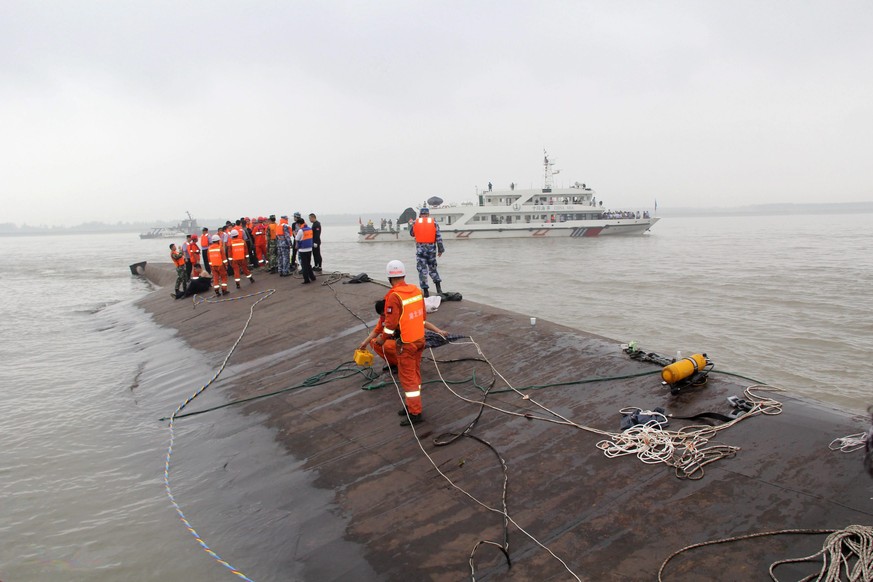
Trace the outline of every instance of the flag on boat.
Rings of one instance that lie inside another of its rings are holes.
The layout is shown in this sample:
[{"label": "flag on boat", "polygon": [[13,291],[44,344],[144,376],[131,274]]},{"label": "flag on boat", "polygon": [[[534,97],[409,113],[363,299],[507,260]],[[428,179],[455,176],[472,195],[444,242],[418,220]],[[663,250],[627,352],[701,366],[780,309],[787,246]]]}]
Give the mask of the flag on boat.
[{"label": "flag on boat", "polygon": [[654,210],[657,210],[657,199],[655,199],[654,206]]},{"label": "flag on boat", "polygon": [[359,215],[359,225],[362,226],[363,226],[361,217]]}]

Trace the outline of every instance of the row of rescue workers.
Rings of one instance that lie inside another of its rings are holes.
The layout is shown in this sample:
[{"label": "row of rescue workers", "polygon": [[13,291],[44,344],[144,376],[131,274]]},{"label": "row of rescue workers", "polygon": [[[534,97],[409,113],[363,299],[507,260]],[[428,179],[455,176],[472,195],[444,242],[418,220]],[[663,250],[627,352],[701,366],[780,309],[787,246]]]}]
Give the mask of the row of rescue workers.
[{"label": "row of rescue workers", "polygon": [[[315,272],[322,272],[321,235],[321,224],[314,213],[309,215],[309,225],[297,211],[290,222],[287,216],[283,216],[277,221],[276,216],[238,219],[234,222],[228,221],[213,233],[205,226],[200,234],[189,234],[179,248],[174,244],[170,244],[170,257],[178,272],[173,296],[177,298],[190,296],[207,291],[211,287],[216,296],[229,294],[228,279],[232,276],[238,289],[243,276],[254,284],[253,270],[260,269],[283,276],[290,276],[299,266],[304,278],[304,285],[316,280]],[[210,276],[203,276],[203,269]]]},{"label": "row of rescue workers", "polygon": [[[242,218],[233,224],[229,221],[212,235],[206,227],[200,236],[189,235],[181,250],[170,244],[171,258],[178,269],[174,297],[178,298],[208,291],[210,284],[216,296],[228,294],[228,273],[233,276],[238,289],[243,275],[253,284],[252,269],[263,268],[268,272],[290,275],[299,261],[305,284],[315,280],[314,271],[321,271],[321,226],[314,214],[310,214],[311,226],[296,212],[292,223],[284,216],[277,222],[274,215],[254,220]],[[416,262],[421,288],[406,282],[406,267],[400,260],[391,260],[386,267],[386,275],[391,286],[382,300],[376,302],[376,310],[380,317],[377,326],[357,348],[364,351],[369,346],[386,361],[386,369],[397,372],[399,383],[404,393],[404,408],[399,411],[402,425],[418,424],[424,421],[421,396],[421,358],[428,341],[428,333],[444,343],[450,339],[445,331],[426,321],[426,299],[429,295],[428,274],[434,283],[438,294],[443,294],[436,259],[445,251],[437,223],[429,215],[429,208],[421,208],[418,219],[410,222],[410,233],[416,240]],[[201,276],[200,261],[212,278]]]}]

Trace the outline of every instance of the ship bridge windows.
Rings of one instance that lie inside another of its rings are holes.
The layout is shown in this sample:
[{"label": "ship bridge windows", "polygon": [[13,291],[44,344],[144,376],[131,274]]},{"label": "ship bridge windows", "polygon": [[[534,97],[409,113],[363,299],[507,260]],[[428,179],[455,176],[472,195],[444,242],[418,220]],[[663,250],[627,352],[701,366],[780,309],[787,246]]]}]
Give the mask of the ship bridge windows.
[{"label": "ship bridge windows", "polygon": [[463,214],[449,214],[435,217],[436,222],[448,226],[457,223],[463,216]]}]

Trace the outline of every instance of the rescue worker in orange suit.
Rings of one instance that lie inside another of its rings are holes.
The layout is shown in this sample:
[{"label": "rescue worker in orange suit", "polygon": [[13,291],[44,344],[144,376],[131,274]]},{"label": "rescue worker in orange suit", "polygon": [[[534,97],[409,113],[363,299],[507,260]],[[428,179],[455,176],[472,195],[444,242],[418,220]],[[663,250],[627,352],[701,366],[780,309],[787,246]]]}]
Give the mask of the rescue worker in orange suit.
[{"label": "rescue worker in orange suit", "polygon": [[[383,372],[390,367],[393,373],[398,373],[397,365],[396,340],[392,339],[388,339],[381,346],[376,340],[383,332],[385,319],[384,315],[385,299],[379,299],[374,306],[377,314],[380,316],[374,328],[363,342],[359,345],[358,349],[365,350],[368,345],[372,348],[374,352],[387,362],[383,368]],[[424,325],[426,329],[445,337],[448,333],[425,320]]]},{"label": "rescue worker in orange suit", "polygon": [[[190,240],[188,244],[188,249],[192,270],[195,265],[199,268],[201,257],[201,249],[197,242],[198,238],[196,234],[191,234]],[[193,273],[189,273],[189,278],[193,280]]]},{"label": "rescue worker in orange suit", "polygon": [[227,259],[222,241],[218,234],[211,236],[211,243],[208,249],[208,255],[210,264],[212,271],[213,289],[216,295],[228,294],[227,283],[227,268],[226,270]]},{"label": "rescue worker in orange suit", "polygon": [[232,229],[231,234],[230,245],[231,259],[234,266],[234,276],[236,287],[239,290],[241,277],[244,273],[252,284],[255,282],[248,266],[247,245],[245,240],[240,236],[238,229]]},{"label": "rescue worker in orange suit", "polygon": [[180,289],[184,292],[187,286],[186,263],[183,253],[177,249],[175,244],[169,244],[170,253],[170,257],[176,269],[177,276],[175,284],[175,292],[178,293]]},{"label": "rescue worker in orange suit", "polygon": [[406,270],[404,264],[397,260],[391,260],[386,267],[386,272],[391,288],[385,296],[385,320],[382,334],[376,338],[377,345],[381,347],[390,339],[395,339],[397,356],[399,381],[404,393],[405,407],[398,413],[406,417],[399,423],[403,426],[424,422],[421,398],[421,377],[420,368],[422,355],[425,344],[425,305],[421,290],[417,286],[405,283]]},{"label": "rescue worker in orange suit", "polygon": [[383,333],[385,319],[384,314],[385,299],[379,299],[375,304],[375,310],[380,317],[373,329],[364,341],[359,345],[358,349],[365,350],[368,345],[372,348],[374,352],[387,362],[383,370],[387,370],[390,365],[393,372],[397,373],[397,364],[396,341],[393,337],[384,341],[381,345],[377,340]]},{"label": "rescue worker in orange suit", "polygon": [[203,261],[204,268],[207,273],[211,275],[211,267],[209,261],[207,252],[210,242],[209,228],[204,227],[200,236],[199,248],[201,249]]},{"label": "rescue worker in orange suit", "polygon": [[267,228],[265,224],[266,219],[263,217],[259,217],[253,229],[253,235],[255,247],[255,252],[258,266],[262,268],[266,265],[267,247]]}]

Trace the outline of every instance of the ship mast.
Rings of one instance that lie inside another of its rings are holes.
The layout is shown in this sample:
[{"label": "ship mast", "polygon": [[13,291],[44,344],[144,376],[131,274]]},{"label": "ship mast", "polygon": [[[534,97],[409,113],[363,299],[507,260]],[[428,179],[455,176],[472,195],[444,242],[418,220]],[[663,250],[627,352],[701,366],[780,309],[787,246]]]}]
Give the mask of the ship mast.
[{"label": "ship mast", "polygon": [[561,170],[552,170],[552,167],[555,163],[550,160],[547,153],[544,148],[544,187],[543,192],[551,192],[552,188],[552,176],[558,174]]}]

